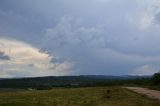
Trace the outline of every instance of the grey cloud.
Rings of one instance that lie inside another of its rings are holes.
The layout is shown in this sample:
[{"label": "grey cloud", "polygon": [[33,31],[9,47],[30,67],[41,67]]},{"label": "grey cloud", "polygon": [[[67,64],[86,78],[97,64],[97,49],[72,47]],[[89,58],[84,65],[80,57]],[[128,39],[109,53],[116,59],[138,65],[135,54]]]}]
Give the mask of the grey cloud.
[{"label": "grey cloud", "polygon": [[52,63],[56,63],[57,64],[62,63],[68,59],[59,58],[57,57],[53,57],[50,62]]},{"label": "grey cloud", "polygon": [[[47,50],[51,52],[52,53],[56,53],[61,56],[70,58],[74,63],[75,61],[75,67],[72,69],[76,71],[71,74],[91,74],[89,73],[96,74],[117,74],[130,73],[128,70],[132,71],[134,68],[142,66],[146,64],[158,63],[160,60],[160,58],[156,59],[158,57],[144,55],[145,54],[143,50],[142,49],[142,47],[138,47],[133,45],[133,47],[129,44],[133,43],[139,46],[144,39],[140,39],[140,41],[135,41],[137,40],[131,38],[138,37],[139,36],[130,35],[114,35],[113,37],[109,35],[104,35],[105,33],[105,28],[101,29],[98,27],[91,28],[81,27],[77,28],[77,29],[73,28],[72,21],[66,17],[63,17],[57,25],[53,28],[48,29],[45,36],[44,41],[46,41],[50,44],[53,44],[51,45],[45,45],[45,48],[53,48]],[[108,45],[109,44],[107,40],[111,40],[112,46]],[[116,43],[114,44],[120,47],[118,48],[114,48],[113,43]],[[124,49],[120,46],[129,46],[123,50]],[[137,48],[140,52],[136,52],[137,50],[132,48],[137,47]],[[133,53],[127,52],[124,50],[129,50]],[[151,49],[149,46],[148,48],[144,48],[150,50]],[[117,36],[118,40],[113,38]],[[141,53],[142,52],[143,52],[143,56]],[[126,37],[126,39],[122,38]]]},{"label": "grey cloud", "polygon": [[[54,46],[61,47],[69,45],[72,46],[80,45],[84,45],[88,46],[86,45],[102,46],[104,45],[103,42],[104,39],[102,35],[101,34],[101,29],[92,27],[90,28],[81,27],[76,29],[74,29],[73,25],[72,27],[73,23],[72,25],[70,18],[66,17],[63,17],[57,25],[56,27],[47,29],[46,32],[45,36],[46,40],[47,41],[51,41],[53,45],[54,48]],[[96,43],[100,43],[96,45],[93,44]],[[55,41],[57,42],[52,42]]]},{"label": "grey cloud", "polygon": [[160,12],[158,12],[155,16],[155,22],[159,24],[160,24]]},{"label": "grey cloud", "polygon": [[4,54],[4,52],[0,51],[0,60],[10,60],[10,57]]}]

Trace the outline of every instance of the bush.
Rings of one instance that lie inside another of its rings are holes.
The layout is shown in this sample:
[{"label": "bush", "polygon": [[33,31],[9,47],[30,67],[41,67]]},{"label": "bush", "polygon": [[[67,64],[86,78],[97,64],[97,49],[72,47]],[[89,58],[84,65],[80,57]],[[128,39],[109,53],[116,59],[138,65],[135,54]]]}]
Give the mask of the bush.
[{"label": "bush", "polygon": [[154,84],[160,85],[160,72],[156,73],[155,73],[152,78]]}]

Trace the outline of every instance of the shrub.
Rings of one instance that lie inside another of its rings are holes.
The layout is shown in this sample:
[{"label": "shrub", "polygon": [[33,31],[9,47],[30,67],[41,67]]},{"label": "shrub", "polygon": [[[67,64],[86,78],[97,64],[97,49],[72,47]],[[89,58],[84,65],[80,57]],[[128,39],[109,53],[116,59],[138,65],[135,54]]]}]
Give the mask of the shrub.
[{"label": "shrub", "polygon": [[160,72],[156,73],[155,73],[152,78],[154,84],[160,85]]}]

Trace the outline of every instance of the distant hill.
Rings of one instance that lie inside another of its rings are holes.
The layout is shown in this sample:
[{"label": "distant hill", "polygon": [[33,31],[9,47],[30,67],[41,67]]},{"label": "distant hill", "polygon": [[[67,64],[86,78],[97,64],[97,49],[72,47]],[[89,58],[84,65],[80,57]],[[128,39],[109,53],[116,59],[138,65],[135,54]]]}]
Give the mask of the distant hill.
[{"label": "distant hill", "polygon": [[42,77],[24,78],[16,78],[4,79],[0,79],[0,88],[29,88],[46,87],[72,87],[89,86],[98,86],[107,85],[118,84],[122,84],[122,81],[128,80],[143,79],[150,78],[150,76],[114,76],[96,75],[81,75],[79,76],[54,76]]},{"label": "distant hill", "polygon": [[109,75],[111,76],[107,75],[83,75],[86,77],[97,79],[102,79],[115,80],[124,80],[133,79],[137,79],[141,78],[139,79],[144,78],[149,78],[152,76],[139,76],[125,75],[117,76],[113,76]]}]

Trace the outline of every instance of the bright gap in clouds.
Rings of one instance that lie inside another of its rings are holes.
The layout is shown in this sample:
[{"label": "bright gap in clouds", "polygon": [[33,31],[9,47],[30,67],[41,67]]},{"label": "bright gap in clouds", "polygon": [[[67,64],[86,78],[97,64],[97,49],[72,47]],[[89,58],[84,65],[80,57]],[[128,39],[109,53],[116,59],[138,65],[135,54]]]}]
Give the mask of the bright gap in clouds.
[{"label": "bright gap in clouds", "polygon": [[26,43],[11,39],[1,38],[0,39],[0,67],[1,67],[0,71],[0,75],[1,79],[3,77],[28,77],[43,76],[60,75],[64,75],[68,74],[67,69],[68,69],[72,66],[71,65],[69,62],[65,61],[58,63],[53,63],[52,61],[57,58],[44,52],[40,52],[40,50]]}]

